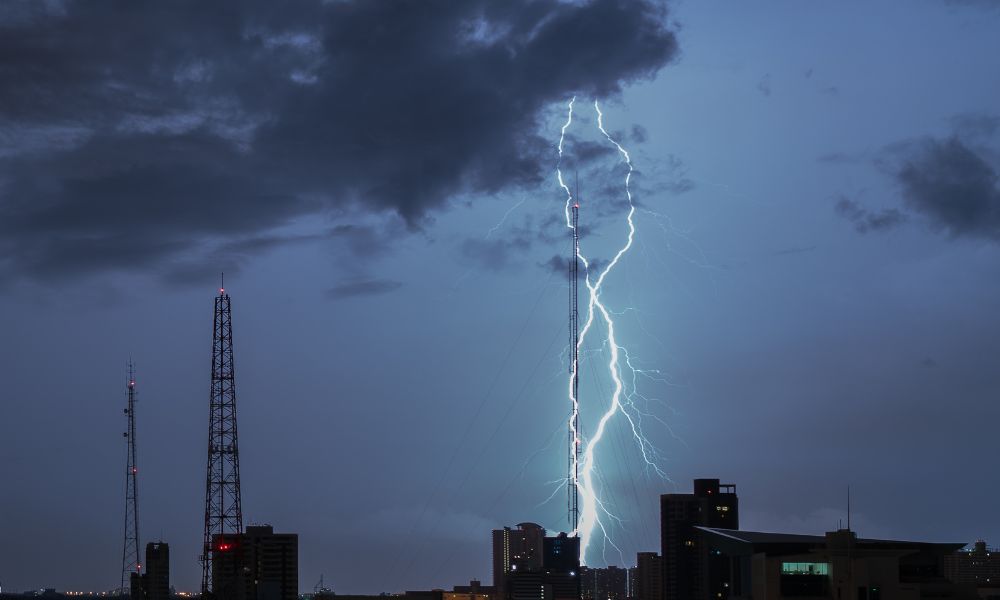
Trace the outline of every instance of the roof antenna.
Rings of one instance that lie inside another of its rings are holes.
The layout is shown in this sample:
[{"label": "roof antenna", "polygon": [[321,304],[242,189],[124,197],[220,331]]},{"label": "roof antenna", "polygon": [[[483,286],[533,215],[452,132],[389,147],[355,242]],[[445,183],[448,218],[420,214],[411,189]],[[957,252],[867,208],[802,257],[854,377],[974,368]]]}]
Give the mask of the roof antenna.
[{"label": "roof antenna", "polygon": [[579,180],[578,171],[574,170],[575,182],[574,203],[578,208],[580,203],[579,194]]},{"label": "roof antenna", "polygon": [[851,531],[851,500],[850,485],[848,485],[847,490],[847,529]]},{"label": "roof antenna", "polygon": [[220,294],[225,292],[224,291],[224,272],[220,272]]}]

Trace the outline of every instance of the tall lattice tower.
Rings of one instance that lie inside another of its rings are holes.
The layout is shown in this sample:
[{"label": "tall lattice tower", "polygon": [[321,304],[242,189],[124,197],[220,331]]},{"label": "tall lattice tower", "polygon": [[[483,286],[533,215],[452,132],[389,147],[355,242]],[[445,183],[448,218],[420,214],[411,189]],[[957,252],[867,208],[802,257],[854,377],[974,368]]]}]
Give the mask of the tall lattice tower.
[{"label": "tall lattice tower", "polygon": [[212,357],[207,473],[203,554],[201,558],[203,567],[202,586],[203,599],[212,595],[212,541],[214,535],[243,532],[241,502],[232,329],[230,297],[224,290],[224,281],[215,300]]},{"label": "tall lattice tower", "polygon": [[138,521],[136,439],[135,405],[136,401],[136,386],[134,365],[130,360],[127,366],[126,397],[127,405],[124,411],[127,416],[127,430],[124,434],[127,444],[125,491],[125,520],[120,593],[125,595],[130,593],[131,573],[141,573]]},{"label": "tall lattice tower", "polygon": [[577,536],[579,518],[578,497],[578,477],[580,444],[579,417],[579,332],[578,309],[579,259],[579,231],[578,227],[579,209],[578,200],[572,206],[572,255],[569,262],[569,340],[570,357],[569,366],[571,376],[571,414],[569,424],[568,473],[568,510],[570,531]]}]

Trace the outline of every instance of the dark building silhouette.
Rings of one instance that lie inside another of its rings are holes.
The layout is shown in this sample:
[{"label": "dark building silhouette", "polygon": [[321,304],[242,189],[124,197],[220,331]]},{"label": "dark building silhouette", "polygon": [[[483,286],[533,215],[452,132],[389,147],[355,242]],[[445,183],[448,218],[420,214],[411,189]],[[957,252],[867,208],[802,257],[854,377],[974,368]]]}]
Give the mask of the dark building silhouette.
[{"label": "dark building silhouette", "polygon": [[215,600],[298,600],[298,542],[296,534],[275,534],[271,525],[248,526],[244,534],[224,534],[214,536],[212,544],[212,593]]},{"label": "dark building silhouette", "polygon": [[528,571],[536,571],[541,569],[542,564],[543,542],[545,535],[545,530],[538,524],[526,522],[518,524],[516,529],[506,528],[492,531],[493,585],[496,597],[501,600],[507,598],[505,584],[508,575],[515,570]]},{"label": "dark building silhouette", "polygon": [[533,523],[521,523],[516,530],[508,528],[493,531],[494,588],[497,600],[580,600],[580,589],[579,538],[567,536],[564,532],[554,537],[546,537],[543,527]]},{"label": "dark building silhouette", "polygon": [[963,545],[890,540],[859,539],[850,529],[830,532],[823,536],[752,532],[697,526],[698,533],[722,560],[730,562],[733,575],[727,596],[733,600],[770,600],[820,598],[848,600],[971,600],[977,598],[974,585],[951,582],[945,575],[946,560]]},{"label": "dark building silhouette", "polygon": [[637,556],[637,560],[634,577],[631,584],[632,596],[635,600],[661,600],[663,591],[663,562],[661,556],[654,552],[639,552]]},{"label": "dark building silhouette", "polygon": [[452,592],[443,592],[443,600],[495,600],[496,596],[495,588],[492,586],[483,586],[479,580],[471,580],[469,585],[458,585],[454,586]]},{"label": "dark building silhouette", "polygon": [[463,598],[469,600],[483,600],[495,598],[495,590],[494,586],[485,586],[478,580],[471,580],[468,585],[455,585],[451,592],[445,592],[445,600],[462,600]]},{"label": "dark building silhouette", "polygon": [[145,573],[131,573],[130,580],[131,596],[132,600],[170,600],[169,567],[169,545],[162,542],[151,543],[147,544],[145,552]]},{"label": "dark building silhouette", "polygon": [[985,541],[979,540],[973,544],[973,548],[963,549],[945,557],[945,576],[957,583],[973,584],[978,588],[980,597],[986,599],[1000,599],[1000,549],[992,549],[987,546]]},{"label": "dark building silhouette", "polygon": [[661,496],[661,554],[663,563],[663,600],[718,600],[728,598],[729,562],[718,557],[708,545],[702,542],[695,528],[699,526],[735,529],[739,528],[738,503],[735,484],[720,484],[718,479],[695,479],[693,494],[666,494]]},{"label": "dark building silhouette", "polygon": [[580,574],[581,595],[583,600],[625,600],[629,597],[628,590],[628,570],[614,566],[609,566],[605,568],[595,568],[581,567]]}]

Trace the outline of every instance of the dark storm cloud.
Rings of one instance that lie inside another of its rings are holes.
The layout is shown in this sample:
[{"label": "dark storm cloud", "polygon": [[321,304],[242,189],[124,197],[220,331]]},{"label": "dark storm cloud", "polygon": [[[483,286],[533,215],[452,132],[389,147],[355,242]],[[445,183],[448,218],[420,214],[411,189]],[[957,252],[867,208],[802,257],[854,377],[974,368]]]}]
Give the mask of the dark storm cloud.
[{"label": "dark storm cloud", "polygon": [[[427,2],[177,2],[149,5],[123,1],[46,3],[25,0],[6,4],[0,13],[0,156],[0,237],[8,271],[33,277],[84,274],[100,269],[154,267],[218,242],[258,236],[309,214],[351,211],[396,214],[416,230],[455,193],[487,194],[540,182],[545,165],[536,160],[549,146],[536,132],[547,107],[574,94],[608,97],[633,80],[652,76],[677,54],[675,36],[665,28],[666,9],[650,1],[610,0],[570,3],[553,0]],[[362,233],[333,230],[360,251],[367,247]]]},{"label": "dark storm cloud", "polygon": [[[545,242],[549,239],[543,236],[542,230],[535,228],[533,219],[529,216],[524,219],[523,225],[513,226],[499,232],[496,236],[485,238],[467,238],[460,243],[459,252],[462,258],[476,266],[492,270],[500,270],[512,265],[515,260],[532,248],[537,241]],[[554,225],[551,219],[545,221]]]},{"label": "dark storm cloud", "polygon": [[997,172],[983,156],[957,137],[944,140],[925,139],[898,145],[896,149],[902,158],[898,166],[892,168],[892,174],[900,186],[906,206],[927,219],[934,228],[945,231],[953,237],[968,236],[1000,240],[1000,190]]},{"label": "dark storm cloud", "polygon": [[345,282],[337,285],[327,290],[326,294],[329,299],[341,299],[362,296],[368,296],[385,294],[394,291],[402,286],[401,282],[390,280],[366,280]]},{"label": "dark storm cloud", "polygon": [[169,283],[187,285],[201,285],[218,280],[221,271],[227,273],[237,273],[250,260],[273,249],[297,243],[313,242],[326,239],[329,235],[323,234],[274,234],[256,235],[240,239],[233,239],[201,250],[198,260],[188,259],[174,260],[163,265],[159,270],[161,279]]},{"label": "dark storm cloud", "polygon": [[851,222],[856,230],[861,233],[867,233],[871,231],[883,231],[895,228],[905,222],[906,218],[905,214],[895,208],[887,209],[878,212],[874,212],[862,207],[859,203],[842,196],[836,203],[834,207],[836,213]]},{"label": "dark storm cloud", "polygon": [[554,255],[544,262],[538,263],[538,266],[551,273],[564,274],[568,272],[569,266],[569,260],[566,256]]},{"label": "dark storm cloud", "polygon": [[346,224],[348,225],[339,225],[330,230],[329,234],[332,238],[345,241],[350,251],[358,258],[371,258],[383,255],[388,252],[391,247],[391,233],[394,228],[382,229],[367,225]]},{"label": "dark storm cloud", "polygon": [[613,146],[605,143],[590,141],[580,141],[575,144],[573,156],[568,158],[574,159],[582,163],[586,163],[612,156],[618,152]]},{"label": "dark storm cloud", "polygon": [[972,139],[981,137],[988,138],[996,134],[1000,129],[1000,117],[994,115],[990,115],[978,113],[965,114],[957,115],[951,118],[950,122],[957,136],[962,139]]},{"label": "dark storm cloud", "polygon": [[649,135],[646,128],[638,124],[634,124],[631,129],[629,138],[633,143],[642,144],[648,140]]}]

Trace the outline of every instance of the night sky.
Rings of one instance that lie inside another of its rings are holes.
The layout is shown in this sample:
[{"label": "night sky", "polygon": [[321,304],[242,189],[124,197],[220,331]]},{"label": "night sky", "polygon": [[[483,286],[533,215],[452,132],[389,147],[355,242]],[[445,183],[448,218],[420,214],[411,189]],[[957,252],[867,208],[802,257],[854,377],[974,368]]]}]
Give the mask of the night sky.
[{"label": "night sky", "polygon": [[[600,100],[607,129],[632,153],[637,232],[635,246],[608,280],[604,295],[634,366],[644,427],[668,480],[647,468],[623,423],[613,425],[597,467],[609,506],[623,519],[612,531],[621,551],[595,546],[588,564],[633,564],[636,551],[659,550],[658,494],[690,490],[692,477],[716,477],[738,485],[742,528],[817,534],[838,527],[851,486],[854,528],[863,536],[1000,544],[996,426],[1000,417],[1000,5],[996,0],[915,0],[908,2],[557,0],[202,2],[7,0],[0,9],[0,582],[10,589],[107,590],[118,585],[123,529],[125,363],[137,362],[140,537],[170,543],[172,582],[180,591],[197,589],[203,520],[212,309],[222,270],[233,308],[244,520],[300,535],[300,589],[309,591],[320,577],[338,593],[373,593],[491,581],[489,529],[526,521],[565,530],[565,454],[568,236],[554,167],[567,101],[578,97],[562,168],[580,177],[582,244],[600,267],[625,240],[623,163],[597,129],[592,101]],[[608,402],[607,349],[596,335],[584,349],[581,385],[584,434]]]}]

